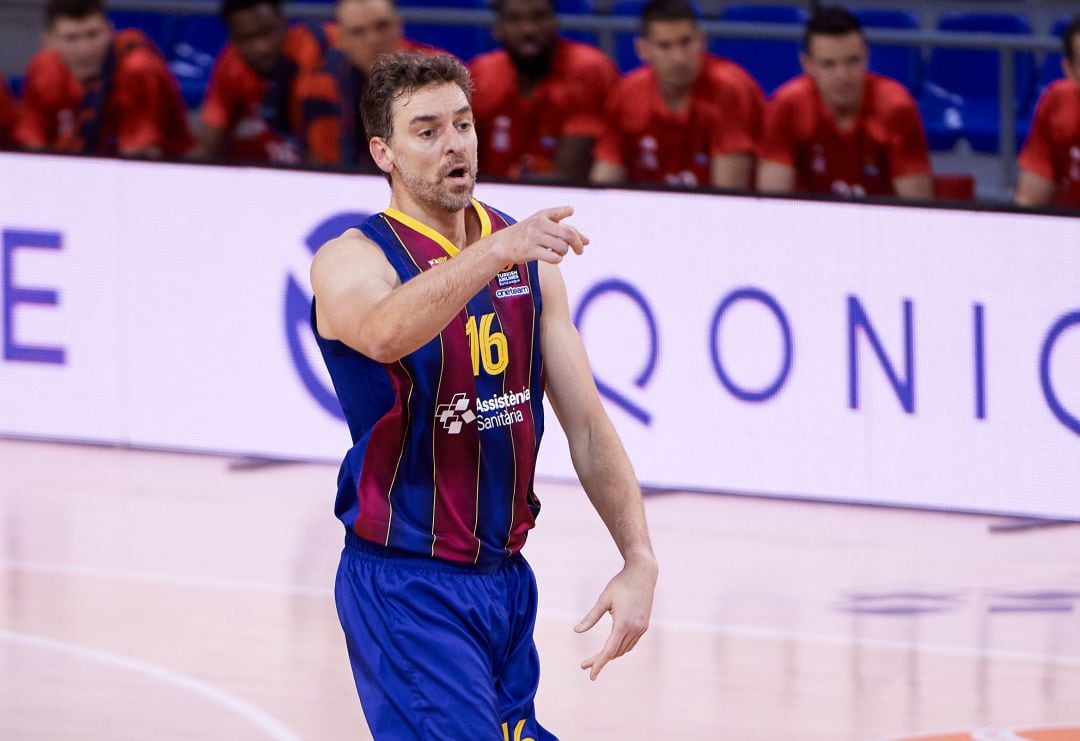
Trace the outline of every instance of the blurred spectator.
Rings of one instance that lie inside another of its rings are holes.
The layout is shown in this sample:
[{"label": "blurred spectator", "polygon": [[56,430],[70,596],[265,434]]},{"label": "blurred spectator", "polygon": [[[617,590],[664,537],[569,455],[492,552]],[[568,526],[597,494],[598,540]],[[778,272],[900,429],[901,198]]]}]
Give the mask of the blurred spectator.
[{"label": "blurred spectator", "polygon": [[767,108],[757,181],[762,192],[834,193],[847,196],[894,195],[904,198],[931,199],[933,189],[927,140],[917,105],[901,83],[867,71],[868,48],[858,19],[844,8],[825,6],[816,11],[807,24],[802,64],[805,73],[779,87]]},{"label": "blurred spectator", "polygon": [[16,121],[17,110],[15,101],[10,92],[4,78],[0,75],[0,148],[10,148],[14,142],[13,133]]},{"label": "blurred spectator", "polygon": [[619,77],[614,64],[599,49],[559,37],[554,0],[495,0],[496,21],[492,32],[503,48],[479,56],[469,65],[474,85],[473,106],[479,143],[479,173],[504,177],[585,182],[589,175],[594,144],[604,127],[604,101]]},{"label": "blurred spectator", "polygon": [[751,185],[755,150],[764,101],[760,86],[738,65],[705,52],[705,37],[698,24],[696,6],[688,0],[652,0],[642,9],[640,34],[635,40],[635,49],[645,65],[625,75],[608,99],[605,130],[597,144],[591,180],[603,183],[627,181],[745,189]]},{"label": "blurred spectator", "polygon": [[132,28],[115,32],[108,21],[101,0],[48,0],[45,6],[46,25],[45,48],[34,56],[28,66],[15,136],[17,144],[30,149],[52,148],[64,151],[151,156],[178,156],[184,154],[191,144],[183,102],[176,82],[158,48],[141,32]]},{"label": "blurred spectator", "polygon": [[1066,77],[1052,83],[1043,94],[1036,109],[1031,131],[1019,157],[1020,173],[1015,198],[1017,204],[1025,206],[1043,206],[1051,203],[1080,209],[1080,16],[1076,16],[1066,29],[1063,38],[1062,68]]},{"label": "blurred spectator", "polygon": [[368,152],[366,132],[358,111],[371,67],[378,56],[396,51],[439,51],[433,48],[411,41],[403,36],[403,22],[392,0],[338,0],[335,9],[336,26],[329,29],[328,49],[318,70],[305,74],[297,84],[297,95],[301,99],[302,139],[310,160],[318,163],[340,165],[374,173],[379,172]]},{"label": "blurred spectator", "polygon": [[221,15],[229,34],[229,43],[216,60],[200,114],[201,128],[193,155],[200,158],[221,158],[237,161],[262,161],[293,165],[302,161],[304,146],[300,140],[301,108],[296,82],[306,73],[319,68],[325,47],[325,30],[320,26],[297,25],[289,27],[278,0],[224,0]]}]

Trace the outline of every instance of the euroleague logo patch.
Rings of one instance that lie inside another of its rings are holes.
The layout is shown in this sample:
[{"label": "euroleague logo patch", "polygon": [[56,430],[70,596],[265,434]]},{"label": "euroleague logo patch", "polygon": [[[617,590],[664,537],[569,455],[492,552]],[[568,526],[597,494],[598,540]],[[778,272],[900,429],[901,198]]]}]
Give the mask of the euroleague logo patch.
[{"label": "euroleague logo patch", "polygon": [[502,299],[528,295],[532,292],[528,285],[522,285],[522,278],[519,268],[515,265],[509,265],[505,270],[497,274],[496,281],[499,287],[495,292],[495,298]]},{"label": "euroleague logo patch", "polygon": [[[312,297],[304,281],[289,273],[286,277],[283,309],[286,340],[293,365],[304,387],[311,396],[326,412],[339,419],[344,420],[344,416],[335,393],[324,381],[325,374],[320,373],[322,362],[317,349],[312,349],[315,344],[311,329],[310,320]],[[371,215],[360,212],[346,212],[333,215],[320,222],[304,239],[308,261],[324,243],[359,225]]]}]

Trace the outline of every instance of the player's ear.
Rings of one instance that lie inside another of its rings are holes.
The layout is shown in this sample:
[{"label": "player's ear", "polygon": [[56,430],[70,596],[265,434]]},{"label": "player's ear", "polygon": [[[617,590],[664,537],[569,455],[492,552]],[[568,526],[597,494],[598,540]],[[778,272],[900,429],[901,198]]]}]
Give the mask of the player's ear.
[{"label": "player's ear", "polygon": [[371,137],[369,141],[369,151],[374,161],[381,171],[387,174],[391,174],[393,161],[393,152],[388,142],[380,137]]},{"label": "player's ear", "polygon": [[634,46],[635,52],[638,58],[643,64],[649,64],[648,42],[641,35],[635,35],[634,40]]},{"label": "player's ear", "polygon": [[809,74],[809,70],[808,68],[810,61],[809,55],[805,51],[801,51],[799,55],[800,64],[804,74]]}]

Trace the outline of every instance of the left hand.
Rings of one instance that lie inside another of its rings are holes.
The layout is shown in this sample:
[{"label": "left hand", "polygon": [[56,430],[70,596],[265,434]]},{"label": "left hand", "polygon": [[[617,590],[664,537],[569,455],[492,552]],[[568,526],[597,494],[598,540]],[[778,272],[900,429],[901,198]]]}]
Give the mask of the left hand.
[{"label": "left hand", "polygon": [[605,665],[611,660],[619,657],[630,651],[649,627],[657,570],[654,562],[650,564],[627,565],[610,581],[592,608],[574,629],[579,634],[592,628],[605,613],[611,613],[613,621],[611,632],[602,650],[582,663],[581,668],[589,671],[590,680],[595,680]]}]

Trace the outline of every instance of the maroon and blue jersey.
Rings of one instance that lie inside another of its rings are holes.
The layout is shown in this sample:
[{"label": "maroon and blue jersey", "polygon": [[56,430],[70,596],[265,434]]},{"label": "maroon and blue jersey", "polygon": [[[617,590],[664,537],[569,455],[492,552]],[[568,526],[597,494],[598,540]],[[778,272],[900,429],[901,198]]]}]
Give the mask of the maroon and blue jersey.
[{"label": "maroon and blue jersey", "polygon": [[[339,342],[316,336],[354,441],[341,466],[335,512],[349,530],[369,542],[459,563],[492,565],[521,550],[541,506],[533,491],[535,461],[543,429],[543,368],[540,347],[541,297],[536,263],[505,266],[429,343],[393,363],[379,363]],[[366,220],[359,229],[382,250],[403,283],[457,255],[458,250],[443,235],[399,211],[389,209]],[[510,218],[473,200],[484,237],[514,222]]]}]

